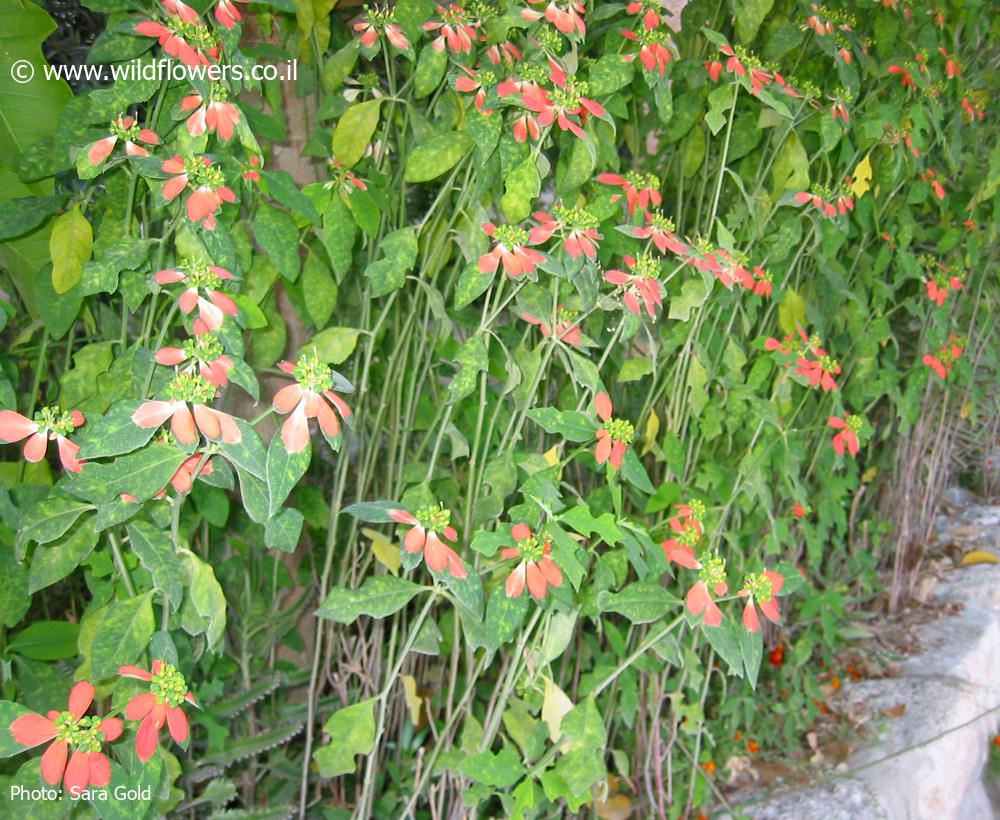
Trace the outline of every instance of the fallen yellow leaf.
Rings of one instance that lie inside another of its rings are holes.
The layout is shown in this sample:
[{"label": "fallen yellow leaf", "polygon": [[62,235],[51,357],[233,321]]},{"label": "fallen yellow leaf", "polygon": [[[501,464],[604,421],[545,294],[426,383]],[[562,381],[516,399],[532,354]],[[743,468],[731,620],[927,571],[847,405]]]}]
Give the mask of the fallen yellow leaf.
[{"label": "fallen yellow leaf", "polygon": [[1000,563],[994,554],[986,550],[973,550],[963,556],[960,564],[964,566],[987,563],[992,564]]},{"label": "fallen yellow leaf", "polygon": [[416,681],[414,677],[410,675],[403,675],[401,678],[404,688],[405,696],[409,711],[411,720],[415,726],[420,724],[423,701],[422,697],[418,694]]},{"label": "fallen yellow leaf", "polygon": [[609,798],[607,801],[595,803],[595,811],[598,817],[602,820],[627,820],[632,814],[632,800],[626,795],[618,794]]},{"label": "fallen yellow leaf", "polygon": [[[569,698],[552,680],[548,679],[545,684],[541,717],[548,727],[550,740],[555,743],[561,736],[560,728],[562,717],[573,708],[573,703]],[[563,751],[568,750],[570,744],[568,740],[563,746]]]},{"label": "fallen yellow leaf", "polygon": [[852,175],[853,181],[849,187],[856,198],[859,198],[865,193],[870,190],[870,184],[873,172],[869,153],[856,167]]},{"label": "fallen yellow leaf", "polygon": [[960,412],[960,417],[964,420],[968,419],[971,413],[971,405],[969,402],[965,402],[962,406]]},{"label": "fallen yellow leaf", "polygon": [[379,531],[368,528],[362,528],[362,534],[371,539],[373,553],[378,561],[390,571],[393,575],[397,575],[401,565],[401,561],[399,547],[386,536]]},{"label": "fallen yellow leaf", "polygon": [[655,410],[651,409],[645,425],[644,436],[644,443],[640,455],[645,456],[653,447],[656,443],[656,439],[660,428],[660,420]]},{"label": "fallen yellow leaf", "polygon": [[559,445],[555,445],[543,454],[544,459],[549,466],[556,466],[559,462],[559,455],[558,453]]}]

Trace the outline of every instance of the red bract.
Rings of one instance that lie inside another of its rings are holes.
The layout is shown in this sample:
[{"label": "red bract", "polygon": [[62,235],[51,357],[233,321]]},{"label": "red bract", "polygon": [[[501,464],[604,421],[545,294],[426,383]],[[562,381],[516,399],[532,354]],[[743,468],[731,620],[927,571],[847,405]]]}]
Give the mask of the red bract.
[{"label": "red bract", "polygon": [[641,309],[640,302],[644,305],[649,316],[654,319],[656,308],[662,305],[661,287],[657,278],[660,273],[659,262],[647,253],[637,259],[625,255],[624,260],[630,269],[628,273],[615,269],[606,271],[605,276],[606,281],[624,288],[623,300],[626,307],[631,313],[638,315]]},{"label": "red bract", "polygon": [[501,264],[505,273],[514,278],[518,278],[523,275],[531,275],[537,266],[545,260],[544,255],[528,247],[529,235],[527,231],[517,226],[511,225],[498,226],[488,222],[483,224],[483,229],[494,241],[493,249],[479,258],[478,263],[479,271],[484,274],[494,274]]},{"label": "red bract", "polygon": [[487,58],[493,65],[505,64],[509,70],[522,60],[522,54],[515,44],[509,41],[505,41],[502,43],[493,45],[488,47],[486,51]]},{"label": "red bract", "polygon": [[771,274],[769,273],[760,266],[753,267],[753,275],[754,281],[753,290],[754,294],[769,297],[772,295],[773,284]]},{"label": "red bract", "polygon": [[703,624],[707,627],[719,627],[722,621],[722,613],[712,597],[725,595],[728,589],[725,577],[725,561],[716,555],[698,562],[694,568],[698,570],[698,580],[691,586],[686,594],[685,599],[688,610],[694,615],[704,614]]},{"label": "red bract", "polygon": [[165,269],[157,272],[154,277],[156,282],[161,285],[184,283],[186,287],[178,299],[178,306],[184,314],[190,314],[197,306],[200,319],[208,330],[213,331],[218,330],[222,325],[226,315],[234,316],[238,314],[238,308],[231,298],[219,290],[222,281],[232,279],[232,274],[226,269],[195,260],[189,262],[184,269]]},{"label": "red bract", "polygon": [[928,366],[943,380],[947,378],[956,361],[960,359],[964,352],[965,340],[956,336],[952,336],[947,344],[938,351],[936,355],[926,354],[923,358],[923,363]]},{"label": "red bract", "polygon": [[541,126],[548,127],[555,123],[561,130],[569,131],[579,138],[584,139],[585,134],[581,127],[587,112],[601,118],[605,115],[605,110],[600,104],[584,96],[587,91],[587,84],[567,75],[561,67],[550,56],[549,61],[550,68],[549,77],[555,87],[551,92],[536,85],[531,87],[522,94],[521,102],[524,107],[538,115],[538,121]]},{"label": "red bract", "polygon": [[472,20],[465,8],[456,4],[450,4],[446,7],[442,6],[437,6],[437,14],[442,19],[429,21],[423,24],[423,29],[429,32],[436,31],[440,34],[432,43],[432,48],[437,51],[443,51],[446,45],[453,52],[458,54],[472,51],[473,43],[479,38],[476,30],[478,23]]},{"label": "red bract", "polygon": [[303,354],[295,365],[284,360],[278,367],[296,378],[296,383],[281,388],[273,397],[273,407],[280,414],[291,414],[281,427],[281,439],[288,453],[301,452],[309,442],[309,419],[316,418],[321,430],[334,447],[341,432],[340,420],[337,414],[346,421],[351,420],[351,411],[347,403],[334,392],[333,387],[337,381],[349,387],[329,366],[319,360],[316,354],[310,356]]},{"label": "red bract", "polygon": [[218,55],[218,44],[214,36],[204,24],[197,12],[180,0],[162,0],[165,17],[165,24],[154,21],[143,21],[137,24],[135,30],[138,35],[156,37],[165,53],[178,59],[189,67],[207,66],[212,65]]},{"label": "red bract", "polygon": [[140,427],[147,429],[161,426],[169,420],[172,434],[180,444],[189,445],[197,444],[199,431],[210,440],[222,439],[225,443],[234,444],[241,441],[243,435],[232,416],[207,406],[217,395],[217,388],[194,370],[179,372],[163,392],[167,400],[147,400],[132,415],[133,422]]},{"label": "red bract", "polygon": [[[640,46],[638,57],[647,71],[658,71],[661,77],[665,76],[666,68],[672,57],[669,47],[669,36],[663,31],[643,28],[636,32],[625,29],[620,30],[620,34],[630,40],[637,42]],[[635,54],[626,55],[625,59],[631,62],[636,58]]]},{"label": "red bract", "polygon": [[[583,17],[587,8],[584,3],[573,1],[560,3],[555,0],[550,0],[543,12],[528,8],[521,9],[522,18],[529,21],[536,21],[543,18],[561,32],[565,34],[571,34],[575,33],[582,37],[586,35],[586,26]],[[529,0],[529,2],[536,4],[547,0]]]},{"label": "red bract", "polygon": [[27,462],[39,462],[45,457],[49,440],[56,441],[60,462],[67,471],[80,472],[85,462],[78,461],[79,446],[66,438],[78,427],[85,423],[84,415],[79,411],[63,412],[58,406],[44,408],[36,414],[34,421],[11,410],[0,410],[0,443],[13,443],[27,439],[23,448],[23,456]]},{"label": "red bract", "polygon": [[[630,214],[634,214],[637,208],[648,209],[651,202],[654,207],[659,207],[663,201],[659,190],[661,181],[653,174],[647,174],[636,172],[628,172],[623,176],[612,173],[602,173],[597,177],[597,181],[602,183],[621,187],[625,194]],[[620,195],[616,195],[611,201],[617,200]]]},{"label": "red bract", "polygon": [[535,245],[547,242],[557,233],[562,237],[563,247],[571,258],[575,260],[584,255],[595,260],[597,253],[597,244],[603,237],[596,229],[599,220],[589,212],[581,208],[567,208],[561,205],[557,205],[553,208],[552,215],[544,212],[535,212],[531,216],[541,224],[530,229],[529,243]]},{"label": "red bract", "polygon": [[943,200],[946,195],[945,188],[937,178],[937,173],[935,169],[930,168],[921,174],[921,180],[929,182],[935,195],[939,200]]},{"label": "red bract", "polygon": [[396,23],[395,10],[386,8],[382,9],[365,6],[367,18],[355,23],[353,27],[356,32],[360,33],[361,44],[366,48],[372,48],[376,43],[380,34],[384,34],[388,40],[393,46],[402,51],[408,51],[411,46],[401,26]]},{"label": "red bract", "polygon": [[693,550],[700,540],[703,533],[701,521],[705,512],[705,507],[701,502],[695,501],[690,504],[675,505],[675,515],[668,520],[668,525],[675,535],[660,543],[667,560],[690,569],[698,569],[700,565]]},{"label": "red bract", "polygon": [[[577,315],[575,311],[566,310],[560,305],[558,309],[558,315],[556,327],[557,331],[557,338],[573,346],[580,346],[582,334],[581,328],[573,322]],[[552,329],[547,322],[526,312],[521,312],[521,318],[530,323],[539,327],[543,336],[547,338],[552,335]]]},{"label": "red bract", "polygon": [[324,187],[349,192],[351,187],[363,191],[367,191],[367,184],[353,173],[349,168],[344,167],[338,159],[334,158],[328,162],[333,179],[323,185]]},{"label": "red bract", "polygon": [[148,761],[153,755],[158,744],[160,730],[166,724],[174,741],[182,744],[187,741],[189,730],[187,717],[181,706],[185,703],[196,705],[194,698],[188,689],[185,679],[173,665],[161,660],[153,660],[151,672],[129,665],[119,667],[119,675],[149,682],[151,691],[134,696],[127,705],[125,714],[127,719],[141,721],[136,737],[136,754],[143,762]]},{"label": "red bract", "polygon": [[221,207],[223,202],[235,203],[236,199],[235,193],[224,185],[224,176],[221,169],[213,165],[209,158],[192,156],[185,160],[176,155],[162,164],[163,171],[174,176],[163,184],[163,198],[170,202],[188,188],[192,189],[185,203],[188,218],[193,222],[202,223],[205,228],[211,230],[215,227],[215,215]]},{"label": "red bract", "polygon": [[915,90],[916,86],[909,71],[897,65],[890,65],[887,72],[892,75],[899,75],[902,87],[905,89]]},{"label": "red bract", "polygon": [[457,541],[457,532],[450,525],[451,511],[438,504],[418,509],[415,515],[401,508],[390,510],[389,515],[397,522],[411,527],[404,538],[404,548],[407,553],[413,554],[422,552],[427,565],[433,572],[440,573],[446,570],[455,578],[466,578],[467,570],[455,551],[444,543],[442,537],[450,541]]},{"label": "red bract", "polygon": [[149,129],[142,129],[132,116],[122,116],[112,121],[110,125],[111,136],[95,141],[88,150],[87,158],[92,165],[98,165],[110,155],[119,141],[124,142],[126,155],[145,157],[149,155],[148,151],[136,143],[141,142],[151,145],[158,145],[160,140],[157,134]]},{"label": "red bract", "polygon": [[755,603],[766,617],[774,623],[780,623],[780,613],[778,603],[775,598],[780,592],[784,583],[784,577],[776,571],[765,571],[761,573],[755,573],[747,576],[744,583],[744,588],[738,592],[738,596],[747,598],[747,602],[744,608],[743,621],[745,628],[750,632],[758,632],[760,628],[759,618],[755,607]]},{"label": "red bract", "polygon": [[474,101],[477,109],[484,115],[488,115],[493,112],[489,109],[484,110],[483,106],[487,95],[487,89],[493,85],[496,79],[495,74],[489,70],[483,70],[475,72],[465,66],[459,66],[460,70],[464,72],[466,76],[458,76],[455,81],[455,86],[458,91],[465,93],[477,92]]},{"label": "red bract", "polygon": [[564,579],[561,572],[550,556],[552,543],[548,540],[542,541],[532,534],[531,530],[526,524],[520,523],[512,527],[511,534],[516,546],[501,549],[501,553],[504,559],[521,559],[521,563],[511,572],[506,581],[505,588],[507,597],[519,597],[523,592],[526,582],[530,593],[538,601],[544,600],[549,586],[559,587]]},{"label": "red bract", "polygon": [[[46,716],[35,713],[23,715],[10,724],[9,731],[15,742],[29,748],[53,741],[43,754],[40,763],[42,779],[51,786],[61,781],[72,797],[77,798],[90,786],[102,788],[110,784],[110,760],[100,750],[102,743],[116,740],[122,732],[122,722],[116,718],[85,717],[94,699],[94,688],[89,682],[81,681],[74,685],[69,696],[67,709],[61,712],[52,709]],[[74,753],[69,757],[71,747]]]},{"label": "red bract", "polygon": [[857,435],[863,424],[861,417],[857,415],[846,414],[842,417],[831,417],[828,421],[829,426],[839,431],[834,436],[832,440],[834,451],[839,455],[843,455],[845,450],[853,457],[858,453],[859,443]]},{"label": "red bract", "polygon": [[188,368],[194,368],[197,364],[198,371],[207,381],[220,388],[228,384],[228,374],[233,365],[231,358],[222,352],[222,346],[218,338],[214,333],[207,332],[198,334],[185,342],[182,347],[164,347],[157,351],[154,358],[160,365],[177,366],[187,361],[191,362]]},{"label": "red bract", "polygon": [[939,307],[943,305],[947,298],[951,290],[957,291],[962,289],[963,285],[962,280],[956,276],[948,276],[938,273],[926,280],[925,284],[928,297]]},{"label": "red bract", "polygon": [[795,194],[794,201],[800,205],[810,203],[826,217],[831,218],[835,218],[838,212],[835,204],[826,200],[818,194],[803,191]]},{"label": "red bract", "polygon": [[238,9],[233,0],[218,0],[214,11],[214,15],[219,24],[228,30],[233,28],[242,18],[242,14]]},{"label": "red bract", "polygon": [[812,353],[818,358],[812,359],[802,357],[796,358],[796,371],[807,379],[811,386],[819,386],[824,392],[837,391],[838,387],[833,377],[841,372],[841,368],[838,362],[831,357],[822,348],[814,347]]},{"label": "red bract", "polygon": [[674,222],[660,212],[647,210],[645,214],[647,225],[639,227],[629,227],[626,232],[639,239],[651,239],[656,248],[662,253],[669,251],[678,255],[684,255],[689,253],[690,247],[676,236]]},{"label": "red bract", "polygon": [[634,436],[634,428],[631,422],[623,419],[613,417],[613,407],[610,398],[606,392],[602,391],[595,395],[594,405],[599,418],[603,425],[596,430],[597,444],[595,450],[595,458],[598,464],[609,462],[616,469],[621,469],[623,459]]},{"label": "red bract", "polygon": [[228,90],[220,84],[212,84],[210,98],[207,103],[199,94],[195,93],[183,98],[179,108],[183,112],[192,112],[187,120],[187,129],[192,136],[200,136],[206,132],[215,132],[224,141],[231,139],[240,120],[240,111],[234,104],[227,102]]},{"label": "red bract", "polygon": [[662,20],[660,12],[662,8],[656,0],[646,0],[643,2],[630,2],[626,7],[626,13],[634,15],[641,15],[643,23],[646,29],[652,30],[658,27]]}]

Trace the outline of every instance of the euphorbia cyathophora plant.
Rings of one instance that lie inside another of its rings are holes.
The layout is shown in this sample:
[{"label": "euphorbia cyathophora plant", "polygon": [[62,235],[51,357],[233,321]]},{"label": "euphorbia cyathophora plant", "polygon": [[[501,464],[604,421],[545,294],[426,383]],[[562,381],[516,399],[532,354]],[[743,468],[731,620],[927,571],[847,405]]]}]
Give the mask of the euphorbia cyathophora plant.
[{"label": "euphorbia cyathophora plant", "polygon": [[[539,2],[236,3],[231,0],[81,0],[105,25],[86,60],[137,71],[73,88],[41,71],[41,41],[53,26],[37,3],[2,13],[36,79],[0,97],[0,445],[0,748],[1,802],[14,787],[65,789],[65,813],[208,816],[230,812],[342,817],[704,815],[766,755],[779,756],[811,730],[859,602],[875,598],[880,567],[898,569],[884,510],[918,461],[910,444],[954,422],[973,440],[997,413],[996,268],[1000,155],[989,103],[996,34],[986,5],[873,2],[864,11],[785,0],[767,4]],[[948,463],[948,435],[928,463]]]}]

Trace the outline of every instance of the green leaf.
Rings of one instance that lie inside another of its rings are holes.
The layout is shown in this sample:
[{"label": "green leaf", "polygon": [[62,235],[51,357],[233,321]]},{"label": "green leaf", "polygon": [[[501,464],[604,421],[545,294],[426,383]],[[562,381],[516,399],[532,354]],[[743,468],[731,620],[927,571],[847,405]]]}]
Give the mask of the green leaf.
[{"label": "green leaf", "polygon": [[269,498],[269,514],[273,516],[280,508],[292,490],[308,469],[311,458],[311,443],[307,442],[306,447],[297,453],[288,453],[280,435],[274,435],[267,450],[266,471],[265,480],[267,485]]},{"label": "green leaf", "polygon": [[587,414],[577,411],[561,411],[547,408],[533,408],[527,411],[526,416],[543,428],[546,432],[560,435],[569,441],[582,442],[593,439],[597,428],[592,418]]},{"label": "green leaf", "polygon": [[595,532],[608,544],[612,545],[623,540],[624,536],[616,524],[614,518],[611,513],[605,513],[595,518],[585,504],[579,504],[562,514],[559,519],[578,532],[588,537]]},{"label": "green leaf", "polygon": [[367,615],[374,618],[383,618],[393,614],[403,608],[417,594],[431,589],[392,575],[380,575],[368,578],[358,589],[333,589],[315,612],[318,617],[327,618],[343,624],[351,624],[361,615]]},{"label": "green leaf", "polygon": [[27,748],[14,740],[9,727],[18,718],[31,713],[30,709],[10,701],[0,700],[0,759],[8,757],[23,752]]},{"label": "green leaf", "polygon": [[458,371],[449,384],[448,402],[453,404],[468,396],[476,385],[478,373],[487,370],[488,362],[486,343],[486,335],[482,333],[476,333],[464,342],[455,357],[459,367]]},{"label": "green leaf", "polygon": [[595,699],[591,696],[564,715],[560,724],[560,731],[569,740],[569,750],[559,758],[555,771],[562,777],[573,796],[581,796],[588,792],[595,783],[605,778],[606,772],[603,759],[607,738],[603,720],[596,706]]},{"label": "green leaf", "polygon": [[385,236],[379,245],[383,252],[383,258],[369,266],[365,271],[365,276],[371,281],[371,296],[376,297],[384,296],[402,287],[406,275],[414,266],[419,251],[415,228],[403,228],[392,232]]},{"label": "green leaf", "polygon": [[21,235],[36,227],[48,218],[62,209],[67,200],[67,194],[64,193],[45,197],[19,197],[0,204],[0,241],[10,239]]},{"label": "green leaf", "polygon": [[256,240],[266,252],[270,261],[283,277],[291,282],[298,278],[300,269],[299,248],[299,233],[291,216],[285,211],[264,203],[260,203],[253,224],[253,230]]},{"label": "green leaf", "polygon": [[708,297],[710,289],[705,283],[703,279],[699,277],[685,280],[681,287],[681,294],[670,301],[668,319],[685,322],[689,321],[692,309],[700,307]]},{"label": "green leaf", "polygon": [[77,653],[77,641],[80,630],[80,624],[59,621],[41,620],[33,623],[10,638],[6,648],[6,652],[37,660],[56,660],[75,657]]},{"label": "green leaf", "polygon": [[263,443],[255,428],[242,418],[234,417],[237,426],[241,433],[241,440],[237,443],[228,443],[221,441],[217,443],[223,456],[239,468],[260,479],[264,479],[266,474],[266,462],[267,454]]},{"label": "green leaf", "polygon": [[389,511],[401,509],[401,505],[396,502],[387,500],[381,500],[372,502],[360,502],[344,508],[343,512],[365,522],[374,523],[395,523],[394,519],[389,515]]},{"label": "green leaf", "polygon": [[352,105],[339,119],[332,138],[333,156],[345,167],[351,168],[362,158],[378,124],[382,99],[376,98]]},{"label": "green leaf", "polygon": [[455,309],[459,310],[469,305],[488,289],[492,281],[491,277],[481,273],[476,262],[470,262],[464,268],[455,287],[453,303]]},{"label": "green leaf", "polygon": [[796,329],[806,324],[806,304],[800,295],[793,288],[788,288],[784,293],[778,307],[778,324],[783,333],[788,334],[795,333]]},{"label": "green leaf", "polygon": [[598,97],[609,95],[629,84],[633,78],[634,68],[632,63],[625,60],[621,54],[613,54],[609,53],[602,56],[591,66],[588,77],[588,86],[591,96]]},{"label": "green leaf", "polygon": [[741,0],[739,12],[735,17],[735,25],[736,37],[742,44],[749,45],[754,40],[761,25],[774,5],[774,0]]},{"label": "green leaf", "polygon": [[101,619],[91,651],[92,674],[94,678],[103,679],[116,675],[120,665],[134,663],[146,648],[155,629],[155,621],[152,608],[151,592],[127,600],[113,601]]},{"label": "green leaf", "polygon": [[33,555],[29,575],[28,592],[33,593],[63,579],[90,555],[98,541],[98,534],[89,521],[85,521],[65,537],[48,546],[39,546]]},{"label": "green leaf", "polygon": [[321,331],[312,337],[298,352],[299,356],[315,351],[321,361],[334,365],[339,365],[348,359],[355,350],[358,338],[362,331],[354,328],[340,327],[332,327]]},{"label": "green leaf", "polygon": [[755,691],[763,655],[763,641],[761,632],[750,632],[743,628],[740,632],[740,645],[743,664],[747,680]]},{"label": "green leaf", "polygon": [[165,595],[174,611],[179,608],[183,593],[183,570],[174,546],[166,532],[144,520],[139,520],[126,525],[131,549],[152,577],[153,585]]},{"label": "green leaf", "polygon": [[327,324],[338,301],[339,289],[337,284],[326,265],[320,260],[319,256],[310,250],[307,256],[302,275],[302,289],[306,297],[306,307],[309,317],[317,328],[322,328]]},{"label": "green leaf", "polygon": [[629,358],[622,364],[617,377],[617,382],[628,382],[637,381],[654,372],[652,360],[648,357],[644,356]]},{"label": "green leaf", "polygon": [[650,480],[645,468],[633,448],[630,447],[626,452],[623,461],[621,471],[622,478],[642,492],[651,495],[655,492],[655,488]]},{"label": "green leaf", "polygon": [[138,502],[146,501],[166,486],[180,465],[190,454],[174,446],[156,442],[137,452],[122,456],[109,463],[89,463],[84,470],[67,479],[67,488],[96,504],[108,501],[126,492]]},{"label": "green leaf", "polygon": [[493,788],[508,789],[524,776],[526,771],[516,750],[511,745],[504,745],[503,749],[495,754],[487,750],[464,758],[458,768],[462,774],[476,782]]},{"label": "green leaf", "polygon": [[467,114],[466,123],[466,129],[474,142],[475,160],[478,166],[485,166],[495,152],[500,139],[503,126],[502,118],[490,115],[485,115],[474,109]]},{"label": "green leaf", "polygon": [[68,530],[84,511],[92,509],[92,505],[77,499],[59,490],[53,490],[49,496],[30,505],[21,512],[22,527],[17,531],[17,544],[25,544],[29,541],[34,541],[39,544],[44,544],[59,538]]},{"label": "green leaf", "polygon": [[51,257],[53,261],[52,284],[57,294],[66,293],[82,279],[84,263],[90,259],[93,243],[93,232],[90,223],[83,214],[78,205],[58,217],[54,222],[49,244]]},{"label": "green leaf", "polygon": [[[522,624],[530,606],[528,596],[508,597],[502,584],[497,585],[492,592],[487,603],[485,619],[482,625],[471,619],[463,619],[463,625],[469,628],[470,639],[474,648],[485,647],[494,652],[513,639]],[[504,543],[510,544],[509,537],[504,539]]]},{"label": "green leaf", "polygon": [[448,62],[448,56],[445,50],[437,50],[429,44],[421,49],[413,75],[414,85],[414,96],[418,99],[424,98],[438,88],[444,75]]},{"label": "green leaf", "polygon": [[320,226],[320,215],[312,201],[296,185],[290,174],[284,172],[264,170],[260,173],[267,185],[269,195],[288,208],[292,213],[305,218],[316,227]]},{"label": "green leaf", "polygon": [[18,623],[27,611],[31,603],[31,597],[28,591],[28,568],[22,563],[16,559],[12,548],[4,544],[0,544],[0,577],[3,581],[0,585],[0,625],[10,627]]},{"label": "green leaf", "polygon": [[449,170],[468,154],[474,144],[472,138],[460,131],[437,135],[411,149],[406,159],[404,181],[412,183],[421,183],[435,179]]},{"label": "green leaf", "polygon": [[191,635],[205,634],[210,652],[214,651],[220,644],[225,631],[226,621],[226,601],[224,593],[211,566],[189,551],[184,550],[181,554],[189,593],[182,608],[181,619],[182,627]]},{"label": "green leaf", "polygon": [[285,508],[278,514],[269,519],[265,525],[265,546],[271,549],[276,549],[288,553],[293,552],[297,546],[300,539],[304,520],[304,515],[295,508]]},{"label": "green leaf", "polygon": [[541,181],[534,158],[530,156],[512,170],[505,183],[505,192],[501,200],[501,208],[507,219],[511,222],[520,222],[529,216],[532,211],[533,200],[539,195]]},{"label": "green leaf", "polygon": [[732,620],[724,618],[719,627],[703,627],[702,632],[709,643],[715,650],[722,660],[727,663],[731,672],[739,677],[743,677],[744,665],[741,644],[740,627],[736,626]]},{"label": "green leaf", "polygon": [[241,495],[244,508],[253,521],[260,524],[265,523],[269,518],[269,510],[267,486],[264,481],[241,467],[237,466],[237,474],[239,478]]},{"label": "green leaf", "polygon": [[80,449],[78,456],[82,461],[125,454],[144,446],[157,432],[157,428],[141,428],[132,419],[133,414],[143,402],[137,399],[124,399],[114,403],[104,415],[94,421],[89,421],[83,428],[78,442]]},{"label": "green leaf", "polygon": [[772,167],[772,179],[775,198],[779,197],[786,191],[800,191],[809,189],[808,156],[801,142],[792,130],[779,151]]},{"label": "green leaf", "polygon": [[670,608],[683,603],[658,583],[641,581],[626,585],[620,592],[601,591],[597,597],[597,606],[601,612],[615,612],[624,616],[631,622],[637,624],[649,623],[664,617]]},{"label": "green leaf", "polygon": [[[334,271],[342,278],[350,271],[353,259],[353,249],[358,229],[358,224],[351,211],[338,194],[332,196],[323,213],[321,239],[330,259]],[[376,232],[378,222],[376,211]]]},{"label": "green leaf", "polygon": [[376,697],[343,708],[333,713],[324,725],[324,732],[331,736],[331,742],[327,745],[319,748],[314,752],[313,757],[321,776],[327,778],[354,772],[356,767],[355,756],[371,754],[375,741],[375,713]]}]

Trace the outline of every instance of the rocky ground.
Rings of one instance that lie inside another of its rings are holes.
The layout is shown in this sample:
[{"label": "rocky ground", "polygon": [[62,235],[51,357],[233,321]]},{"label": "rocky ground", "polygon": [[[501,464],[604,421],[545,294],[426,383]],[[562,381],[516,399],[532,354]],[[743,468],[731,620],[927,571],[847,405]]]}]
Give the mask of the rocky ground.
[{"label": "rocky ground", "polygon": [[1000,820],[1000,782],[987,771],[990,742],[1000,729],[1000,563],[990,563],[989,555],[1000,560],[1000,505],[988,505],[963,490],[948,490],[918,595],[927,605],[907,625],[918,651],[900,662],[892,677],[846,682],[838,696],[837,708],[862,732],[858,749],[817,784],[756,794],[738,807],[742,816],[762,820],[866,820],[873,817],[894,820]]}]

